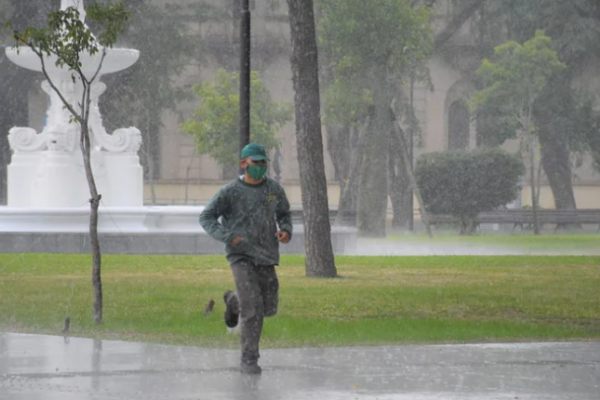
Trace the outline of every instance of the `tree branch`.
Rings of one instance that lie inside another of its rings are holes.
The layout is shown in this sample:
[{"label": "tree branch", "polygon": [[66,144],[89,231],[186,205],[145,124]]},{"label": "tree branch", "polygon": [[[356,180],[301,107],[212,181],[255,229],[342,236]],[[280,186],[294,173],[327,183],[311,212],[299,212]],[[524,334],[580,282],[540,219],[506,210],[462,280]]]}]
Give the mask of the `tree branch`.
[{"label": "tree branch", "polygon": [[42,52],[37,50],[31,43],[24,41],[20,36],[16,35],[15,36],[18,40],[32,49],[32,50],[40,59],[43,73],[46,79],[49,83],[51,87],[61,100],[66,108],[70,111],[74,118],[81,124],[81,116],[77,113],[72,105],[68,102],[49,76],[46,69],[45,65],[44,56]]},{"label": "tree branch", "polygon": [[101,59],[97,70],[96,71],[93,77],[88,81],[91,85],[93,83],[98,76],[102,68],[103,64],[104,61],[107,54],[106,47],[103,47]]},{"label": "tree branch", "polygon": [[85,117],[86,107],[85,108],[86,99],[86,95],[88,91],[87,81],[83,75],[82,71],[78,67],[76,71],[77,71],[82,81],[83,89],[81,104],[82,120],[80,132],[80,144],[81,150],[85,157],[89,157],[89,142],[88,138],[84,134],[84,125],[88,123],[88,121]]},{"label": "tree branch", "polygon": [[466,0],[467,4],[456,14],[452,18],[445,28],[435,36],[435,48],[438,49],[446,44],[462,27],[475,13],[480,7],[484,4],[485,0]]},{"label": "tree branch", "polygon": [[[93,83],[98,76],[103,66],[103,63],[107,54],[106,48],[103,46],[102,54],[99,65],[93,77],[89,80],[85,77],[80,68],[77,69],[87,90],[84,90],[84,98],[85,110],[83,113],[83,119],[87,124],[89,121],[89,117],[91,102],[91,94]],[[87,144],[88,148],[90,145],[90,140],[88,136],[86,145]],[[88,133],[89,136],[89,130]]]}]

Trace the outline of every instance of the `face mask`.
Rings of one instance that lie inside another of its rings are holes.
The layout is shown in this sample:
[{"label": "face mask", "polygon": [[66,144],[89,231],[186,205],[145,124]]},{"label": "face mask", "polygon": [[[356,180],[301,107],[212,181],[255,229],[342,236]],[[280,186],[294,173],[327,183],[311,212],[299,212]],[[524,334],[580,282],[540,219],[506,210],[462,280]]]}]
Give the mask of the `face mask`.
[{"label": "face mask", "polygon": [[266,164],[258,165],[248,164],[247,171],[248,173],[253,179],[258,180],[262,179],[265,175],[267,171],[267,166]]}]

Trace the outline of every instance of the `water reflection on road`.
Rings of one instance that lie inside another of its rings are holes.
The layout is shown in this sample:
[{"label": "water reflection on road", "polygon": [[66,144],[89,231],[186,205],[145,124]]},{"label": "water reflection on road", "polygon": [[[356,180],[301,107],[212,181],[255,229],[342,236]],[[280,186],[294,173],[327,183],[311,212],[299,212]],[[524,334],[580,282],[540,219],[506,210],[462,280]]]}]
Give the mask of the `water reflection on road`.
[{"label": "water reflection on road", "polygon": [[68,343],[60,337],[30,335],[0,334],[0,399],[44,399],[188,399],[289,400],[312,399],[334,400],[351,399],[366,400],[417,399],[592,399],[600,392],[600,343],[568,343],[411,346],[359,348],[264,350],[262,360],[264,371],[261,377],[242,376],[236,369],[239,353],[234,350],[222,350],[72,338]]}]

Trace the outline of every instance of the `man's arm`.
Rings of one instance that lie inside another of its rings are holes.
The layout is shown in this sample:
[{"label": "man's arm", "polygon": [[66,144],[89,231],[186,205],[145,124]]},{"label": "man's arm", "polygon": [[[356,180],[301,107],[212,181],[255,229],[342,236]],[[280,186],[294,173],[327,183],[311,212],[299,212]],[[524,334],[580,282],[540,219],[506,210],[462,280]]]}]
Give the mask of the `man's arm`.
[{"label": "man's arm", "polygon": [[227,244],[231,244],[235,236],[225,228],[218,220],[222,216],[226,214],[230,209],[230,202],[224,189],[221,189],[208,204],[200,215],[199,220],[200,224],[207,233],[212,237],[217,240]]},{"label": "man's arm", "polygon": [[288,233],[288,239],[291,240],[293,231],[292,220],[290,205],[284,190],[281,188],[281,193],[278,197],[276,212],[276,217],[278,225],[280,230]]}]

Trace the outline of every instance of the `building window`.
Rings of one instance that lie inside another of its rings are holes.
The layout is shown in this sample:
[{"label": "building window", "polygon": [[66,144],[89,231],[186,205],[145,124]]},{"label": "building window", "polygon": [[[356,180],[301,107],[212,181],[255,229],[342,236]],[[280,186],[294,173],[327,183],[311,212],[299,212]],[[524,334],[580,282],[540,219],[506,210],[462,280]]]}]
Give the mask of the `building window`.
[{"label": "building window", "polygon": [[461,101],[456,101],[451,104],[449,111],[448,124],[448,131],[449,135],[448,140],[448,149],[453,150],[463,150],[467,149],[469,145],[470,129],[470,114],[465,104]]}]

